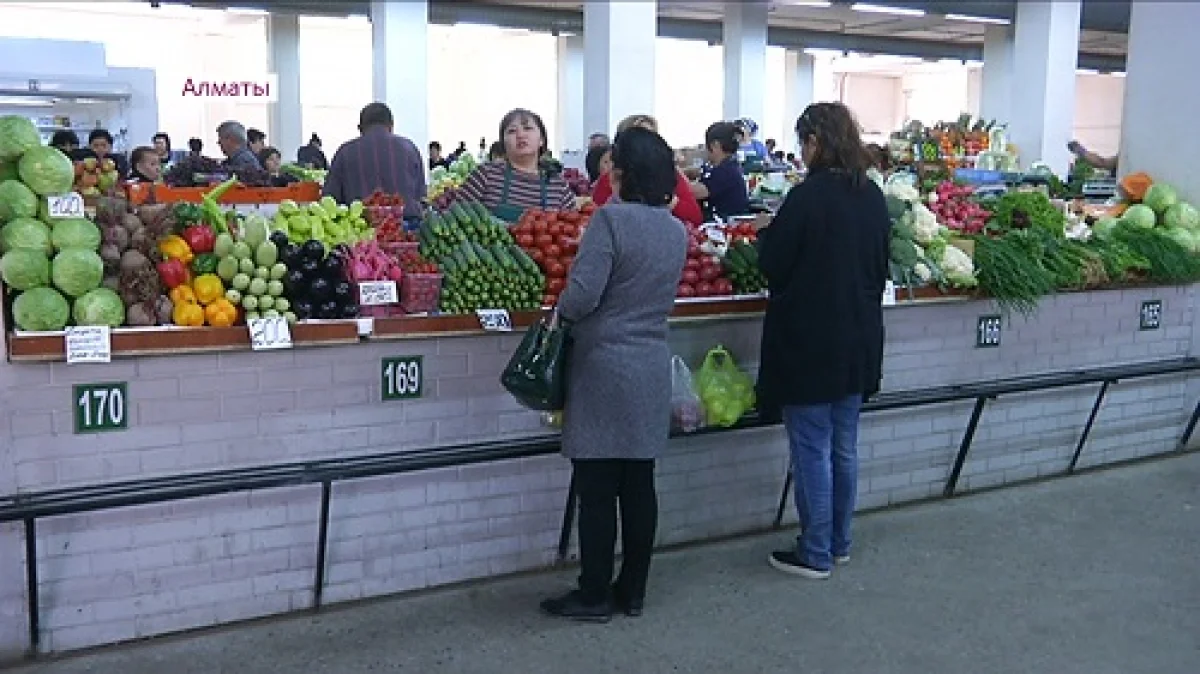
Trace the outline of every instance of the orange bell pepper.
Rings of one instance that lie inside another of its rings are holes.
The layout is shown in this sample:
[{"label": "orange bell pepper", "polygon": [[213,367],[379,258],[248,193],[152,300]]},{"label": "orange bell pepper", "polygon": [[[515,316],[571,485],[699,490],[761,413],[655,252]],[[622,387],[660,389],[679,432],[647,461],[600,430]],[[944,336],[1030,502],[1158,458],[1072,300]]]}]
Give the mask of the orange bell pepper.
[{"label": "orange bell pepper", "polygon": [[238,319],[238,309],[228,300],[222,297],[206,305],[204,312],[208,324],[217,327],[227,327],[232,325]]},{"label": "orange bell pepper", "polygon": [[220,277],[214,274],[202,274],[193,281],[192,286],[195,296],[198,302],[203,305],[208,305],[224,297],[225,289]]},{"label": "orange bell pepper", "polygon": [[175,303],[173,311],[173,322],[179,326],[186,326],[190,327],[203,326],[205,322],[205,312],[198,304],[187,302]]},{"label": "orange bell pepper", "polygon": [[179,285],[172,289],[169,294],[169,298],[176,307],[182,304],[197,304],[198,300],[191,286],[185,284]]}]

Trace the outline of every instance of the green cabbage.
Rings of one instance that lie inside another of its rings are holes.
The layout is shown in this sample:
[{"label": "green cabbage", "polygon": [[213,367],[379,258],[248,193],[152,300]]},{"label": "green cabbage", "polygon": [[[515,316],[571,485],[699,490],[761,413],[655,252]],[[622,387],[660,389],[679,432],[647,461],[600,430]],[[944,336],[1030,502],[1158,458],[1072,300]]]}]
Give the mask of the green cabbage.
[{"label": "green cabbage", "polygon": [[1200,212],[1193,206],[1185,202],[1178,202],[1167,209],[1164,215],[1164,225],[1167,227],[1180,227],[1192,230],[1200,229]]},{"label": "green cabbage", "polygon": [[0,159],[7,160],[16,160],[28,151],[41,145],[39,132],[30,119],[22,116],[12,115],[0,116]]},{"label": "green cabbage", "polygon": [[1161,215],[1170,207],[1178,202],[1178,196],[1175,190],[1167,184],[1159,183],[1155,183],[1150,186],[1141,202],[1153,210],[1156,214]]},{"label": "green cabbage", "polygon": [[8,286],[18,290],[27,290],[48,285],[50,280],[51,272],[51,266],[45,254],[35,250],[25,249],[17,249],[6,252],[0,259],[0,275]]},{"label": "green cabbage", "polygon": [[88,292],[74,302],[73,317],[77,325],[107,325],[111,327],[118,327],[125,322],[125,307],[119,295],[108,287],[99,287]]},{"label": "green cabbage", "polygon": [[1114,229],[1119,223],[1117,219],[1110,216],[1104,216],[1099,219],[1092,227],[1093,234],[1101,238],[1106,238],[1112,233]]},{"label": "green cabbage", "polygon": [[54,257],[51,267],[51,275],[54,285],[68,297],[81,297],[89,291],[100,286],[103,276],[103,262],[97,252],[87,249],[67,249],[60,252]]},{"label": "green cabbage", "polygon": [[1154,228],[1156,221],[1155,213],[1149,206],[1142,204],[1136,204],[1129,207],[1122,216],[1122,222],[1129,225],[1147,228]]},{"label": "green cabbage", "polygon": [[4,180],[0,185],[0,224],[18,218],[32,218],[37,216],[38,204],[37,196],[27,187],[17,180]]},{"label": "green cabbage", "polygon": [[13,307],[14,320],[19,328],[30,331],[58,331],[65,327],[70,317],[70,307],[67,301],[58,291],[48,287],[38,287],[22,293],[14,300]]},{"label": "green cabbage", "polygon": [[19,180],[19,173],[16,161],[8,161],[0,159],[0,181],[11,180]]},{"label": "green cabbage", "polygon": [[0,253],[18,249],[28,249],[40,252],[44,255],[48,255],[52,252],[51,243],[51,229],[41,222],[30,218],[20,218],[12,221],[0,228]]},{"label": "green cabbage", "polygon": [[75,248],[98,250],[101,244],[101,234],[99,228],[91,222],[82,218],[70,218],[56,221],[52,228],[51,239],[54,249],[61,250]]},{"label": "green cabbage", "polygon": [[1197,252],[1200,242],[1192,230],[1181,228],[1170,228],[1166,230],[1166,234],[1186,249],[1194,253]]},{"label": "green cabbage", "polygon": [[70,159],[57,148],[40,146],[29,150],[21,157],[18,167],[21,179],[32,191],[41,196],[64,194],[70,192],[74,182],[74,166]]}]

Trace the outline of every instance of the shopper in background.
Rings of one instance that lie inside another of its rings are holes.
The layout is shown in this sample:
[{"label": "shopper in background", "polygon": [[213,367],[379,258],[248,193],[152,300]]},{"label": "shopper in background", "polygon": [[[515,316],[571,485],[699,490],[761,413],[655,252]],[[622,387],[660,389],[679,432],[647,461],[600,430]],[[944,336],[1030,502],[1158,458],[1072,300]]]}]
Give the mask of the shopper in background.
[{"label": "shopper in background", "polygon": [[130,168],[129,163],[125,156],[118,153],[113,155],[114,140],[112,135],[105,129],[94,129],[89,134],[88,145],[98,160],[102,161],[107,158],[112,160],[120,178],[125,179],[129,174]]},{"label": "shopper in background", "polygon": [[442,147],[438,141],[431,141],[428,146],[429,150],[429,160],[428,158],[429,171],[439,167],[448,168],[451,160],[442,156]]},{"label": "shopper in background", "polygon": [[610,170],[612,165],[611,158],[611,146],[598,146],[589,149],[585,158],[585,168],[588,174],[589,181],[592,185],[594,190],[597,183],[601,177],[607,175]]},{"label": "shopper in background", "polygon": [[738,160],[742,163],[764,165],[769,161],[770,152],[767,147],[760,141],[755,138],[759,128],[755,121],[747,117],[743,117],[734,122],[738,132],[739,150],[741,154]]},{"label": "shopper in background", "polygon": [[[564,596],[542,602],[541,609],[553,615],[588,621],[608,621],[614,607],[632,616],[642,612],[657,523],[657,504],[654,480],[655,461],[669,441],[671,374],[668,323],[689,240],[684,227],[668,210],[677,182],[672,150],[660,136],[649,130],[635,126],[618,134],[613,149],[613,183],[621,201],[598,209],[581,239],[577,255],[558,305],[560,316],[572,325],[573,348],[568,356],[562,451],[571,460],[579,503],[580,587]],[[618,503],[620,508],[623,562],[614,585],[613,579]]]},{"label": "shopper in background", "polygon": [[152,136],[152,145],[163,166],[164,171],[182,158],[183,153],[172,150],[171,140],[168,134],[164,132],[159,132]]},{"label": "shopper in background", "polygon": [[251,128],[246,131],[247,143],[248,148],[257,158],[266,147],[266,137],[264,132],[255,128]]},{"label": "shopper in background", "polygon": [[261,165],[253,152],[248,146],[248,133],[243,125],[235,121],[226,121],[217,127],[218,144],[226,158],[224,165],[230,169],[261,170]]},{"label": "shopper in background", "polygon": [[282,157],[280,151],[276,148],[268,146],[262,150],[258,158],[264,169],[269,174],[271,185],[275,187],[282,187],[298,181],[296,177],[290,174],[282,172]]},{"label": "shopper in background", "polygon": [[503,145],[503,161],[492,161],[481,165],[472,172],[459,190],[460,199],[479,201],[499,218],[508,222],[515,222],[525,210],[535,208],[556,210],[574,208],[574,194],[552,162],[541,161],[546,149],[546,129],[540,117],[529,110],[516,109],[507,113],[500,122],[499,130]]},{"label": "shopper in background", "polygon": [[691,191],[703,208],[704,219],[709,222],[715,217],[727,218],[731,216],[744,215],[749,212],[749,198],[745,178],[736,156],[738,148],[737,127],[730,122],[718,122],[707,128],[705,141],[710,161],[702,168],[699,179],[691,183]]},{"label": "shopper in background", "polygon": [[128,178],[129,182],[144,183],[156,183],[161,179],[163,168],[161,157],[155,148],[147,146],[139,146],[131,153],[131,171]]},{"label": "shopper in background", "polygon": [[359,125],[360,137],[346,142],[335,153],[323,186],[324,194],[333,197],[338,203],[347,204],[364,199],[376,191],[403,196],[405,202],[404,215],[407,220],[421,219],[422,202],[426,196],[425,165],[419,150],[411,140],[394,133],[394,119],[390,108],[382,102],[367,104],[361,111]]},{"label": "shopper in background", "polygon": [[49,145],[58,149],[65,154],[70,157],[73,151],[77,150],[80,145],[80,140],[78,136],[74,131],[64,129],[53,132]]},{"label": "shopper in background", "polygon": [[486,162],[504,161],[505,155],[504,143],[501,141],[496,141],[490,145],[487,151]]},{"label": "shopper in background", "polygon": [[458,160],[462,155],[467,153],[467,149],[465,141],[460,141],[457,147],[448,157],[448,164]]},{"label": "shopper in background", "polygon": [[763,329],[758,386],[758,409],[767,419],[782,417],[788,435],[801,533],[796,546],[770,554],[769,563],[781,571],[811,579],[828,579],[833,563],[850,561],[851,525],[857,490],[857,437],[860,408],[865,398],[879,391],[884,333],[881,303],[889,268],[890,219],[882,191],[867,175],[872,160],[860,140],[857,122],[842,103],[820,103],[809,106],[795,124],[809,176],[789,192],[778,214],[758,235],[759,266],[768,280],[769,299]]},{"label": "shopper in background", "polygon": [[[703,224],[703,215],[699,204],[689,185],[687,178],[677,169],[677,181],[675,195],[670,204],[673,214],[684,222],[696,225]],[[636,127],[658,132],[657,120],[651,115],[631,115],[621,121],[617,128],[617,133]],[[600,177],[593,191],[592,198],[597,205],[603,205],[612,197],[613,191],[609,176],[605,175]],[[671,156],[674,160],[674,151]]]},{"label": "shopper in background", "polygon": [[1068,150],[1078,159],[1086,162],[1095,168],[1106,170],[1115,176],[1118,164],[1118,157],[1105,157],[1088,150],[1077,141],[1073,140],[1068,145]]},{"label": "shopper in background", "polygon": [[203,144],[202,140],[198,138],[192,138],[188,140],[189,156],[193,158],[198,158],[202,156]]},{"label": "shopper in background", "polygon": [[328,160],[322,150],[322,142],[319,136],[313,132],[307,144],[298,149],[297,154],[297,163],[308,168],[320,170],[328,170],[329,166]]},{"label": "shopper in background", "polygon": [[612,145],[607,134],[598,132],[590,135],[588,139],[588,148],[590,149],[600,147],[608,147]]}]

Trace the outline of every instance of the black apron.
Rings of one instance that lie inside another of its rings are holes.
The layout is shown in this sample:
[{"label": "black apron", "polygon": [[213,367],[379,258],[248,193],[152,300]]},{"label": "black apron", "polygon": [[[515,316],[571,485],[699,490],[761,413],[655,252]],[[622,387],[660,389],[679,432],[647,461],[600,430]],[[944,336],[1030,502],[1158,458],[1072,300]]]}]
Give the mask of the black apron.
[{"label": "black apron", "polygon": [[[500,199],[497,205],[491,209],[491,213],[505,222],[516,223],[527,209],[508,203],[513,171],[511,164],[506,164],[504,181]],[[539,172],[540,178],[540,206],[543,211],[547,208],[547,188],[548,180],[545,172]]]}]

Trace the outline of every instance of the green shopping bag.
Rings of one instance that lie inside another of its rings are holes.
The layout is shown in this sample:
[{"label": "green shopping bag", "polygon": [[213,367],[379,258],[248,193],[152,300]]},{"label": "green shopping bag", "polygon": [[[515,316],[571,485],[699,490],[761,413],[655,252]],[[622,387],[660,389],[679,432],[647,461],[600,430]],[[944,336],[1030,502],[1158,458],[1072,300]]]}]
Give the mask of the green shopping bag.
[{"label": "green shopping bag", "polygon": [[563,409],[565,394],[566,356],[569,344],[569,327],[555,310],[549,317],[543,317],[530,327],[502,373],[500,380],[502,385],[521,405],[535,411],[555,411]]},{"label": "green shopping bag", "polygon": [[743,414],[754,406],[755,402],[754,384],[750,377],[738,369],[731,354],[723,346],[719,345],[709,351],[695,377],[696,389],[704,406],[708,421],[712,425],[726,427],[736,424]]}]

